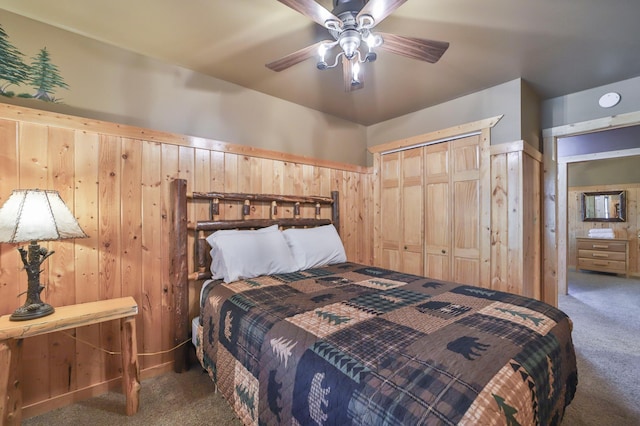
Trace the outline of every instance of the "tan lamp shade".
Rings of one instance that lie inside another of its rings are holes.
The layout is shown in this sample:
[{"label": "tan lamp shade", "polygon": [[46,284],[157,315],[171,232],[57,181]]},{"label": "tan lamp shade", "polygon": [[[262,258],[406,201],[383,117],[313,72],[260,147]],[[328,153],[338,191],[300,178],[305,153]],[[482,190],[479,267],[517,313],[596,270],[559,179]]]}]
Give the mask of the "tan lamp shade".
[{"label": "tan lamp shade", "polygon": [[74,238],[82,238],[87,237],[79,225],[72,213],[63,201],[57,191],[47,190],[31,189],[27,190],[14,190],[0,210],[0,242],[9,243],[17,243],[31,241],[56,240]]}]

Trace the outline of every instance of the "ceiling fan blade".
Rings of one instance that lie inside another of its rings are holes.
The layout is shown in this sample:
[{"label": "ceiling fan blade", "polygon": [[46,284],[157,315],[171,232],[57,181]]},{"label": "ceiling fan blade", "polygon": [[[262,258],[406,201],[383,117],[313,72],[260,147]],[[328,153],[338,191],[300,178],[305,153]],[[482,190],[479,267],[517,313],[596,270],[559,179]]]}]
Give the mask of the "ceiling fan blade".
[{"label": "ceiling fan blade", "polygon": [[345,92],[350,92],[364,87],[362,79],[360,79],[354,83],[353,78],[353,68],[358,58],[354,56],[351,60],[347,59],[343,54],[342,58],[343,70],[343,75]]},{"label": "ceiling fan blade", "polygon": [[361,10],[358,14],[358,18],[364,15],[372,16],[376,25],[385,18],[392,13],[399,7],[408,0],[369,0]]},{"label": "ceiling fan blade", "polygon": [[429,40],[411,37],[407,37],[386,33],[377,32],[375,33],[381,35],[384,41],[378,48],[389,52],[415,59],[432,63],[436,63],[442,56],[449,47],[449,43],[445,42]]},{"label": "ceiling fan blade", "polygon": [[329,11],[313,0],[277,0],[280,2],[315,21],[317,23],[324,27],[327,21],[336,21],[341,27],[343,22]]},{"label": "ceiling fan blade", "polygon": [[279,72],[284,70],[305,60],[317,55],[320,45],[326,43],[331,43],[332,41],[328,40],[324,40],[294,52],[270,63],[266,64],[266,67],[274,71]]}]

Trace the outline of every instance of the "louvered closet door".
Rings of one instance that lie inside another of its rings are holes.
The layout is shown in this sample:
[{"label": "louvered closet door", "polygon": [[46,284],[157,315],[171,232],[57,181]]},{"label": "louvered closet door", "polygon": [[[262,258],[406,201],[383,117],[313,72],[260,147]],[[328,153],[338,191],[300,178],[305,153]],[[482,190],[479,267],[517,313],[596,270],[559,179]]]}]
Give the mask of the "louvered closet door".
[{"label": "louvered closet door", "polygon": [[423,258],[423,162],[423,148],[418,148],[410,150],[389,154],[382,155],[381,200],[381,215],[382,253],[381,266],[407,273],[422,274],[424,269]]}]

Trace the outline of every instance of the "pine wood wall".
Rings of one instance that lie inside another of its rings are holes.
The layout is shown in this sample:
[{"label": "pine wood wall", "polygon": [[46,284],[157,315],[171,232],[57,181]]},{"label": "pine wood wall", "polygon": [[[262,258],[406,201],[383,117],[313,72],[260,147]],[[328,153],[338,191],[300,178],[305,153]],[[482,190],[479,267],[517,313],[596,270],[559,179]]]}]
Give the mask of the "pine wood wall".
[{"label": "pine wood wall", "polygon": [[[544,300],[544,294],[541,275],[542,259],[541,221],[542,215],[542,154],[524,141],[492,146],[491,155],[491,288],[514,293],[538,299]],[[545,300],[553,305],[552,301]]]},{"label": "pine wood wall", "polygon": [[[587,237],[590,228],[613,228],[616,238],[629,240],[629,275],[640,276],[640,241],[638,237],[640,230],[640,213],[639,209],[640,193],[640,184],[616,184],[614,185],[606,185],[582,187],[572,187],[568,189],[568,200],[567,204],[568,214],[568,253],[567,266],[575,269],[577,261],[576,237]],[[622,191],[626,191],[626,222],[582,222],[581,196],[582,192],[609,191]]]},{"label": "pine wood wall", "polygon": [[[372,265],[371,173],[369,169],[256,149],[214,141],[177,135],[0,104],[0,204],[6,200],[14,188],[56,189],[74,213],[89,238],[43,244],[56,251],[44,266],[42,281],[46,288],[42,298],[53,307],[132,295],[140,306],[137,318],[138,353],[143,354],[156,353],[172,347],[172,294],[168,278],[169,252],[169,181],[178,177],[188,180],[188,191],[264,192],[268,193],[330,196],[332,190],[340,192],[341,234],[349,260]],[[70,334],[82,342],[62,332],[24,340],[22,365],[24,417],[28,417],[96,394],[118,385],[121,372],[118,356],[109,355],[98,349],[119,351],[119,325],[115,322],[75,329]],[[26,289],[27,280],[15,245],[0,244],[0,315],[8,314],[24,302],[24,297],[15,297]],[[140,357],[143,379],[172,369],[173,353]],[[190,221],[200,212],[190,211]],[[227,210],[228,219],[235,213]]]}]

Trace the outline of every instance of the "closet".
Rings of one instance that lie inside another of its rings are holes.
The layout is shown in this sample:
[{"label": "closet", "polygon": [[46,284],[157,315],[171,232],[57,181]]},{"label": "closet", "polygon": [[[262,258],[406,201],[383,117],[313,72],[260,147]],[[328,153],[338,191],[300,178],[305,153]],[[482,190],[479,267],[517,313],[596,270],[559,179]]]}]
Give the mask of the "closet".
[{"label": "closet", "polygon": [[373,198],[374,212],[373,243],[374,265],[395,270],[527,296],[542,300],[546,296],[542,287],[542,226],[553,226],[542,222],[542,154],[524,140],[490,145],[491,129],[502,118],[498,116],[370,147],[373,154]]},{"label": "closet", "polygon": [[380,254],[378,258],[380,266],[404,272],[428,276],[437,279],[477,285],[481,284],[480,239],[481,199],[480,193],[481,159],[481,134],[477,134],[456,139],[380,154]]}]

